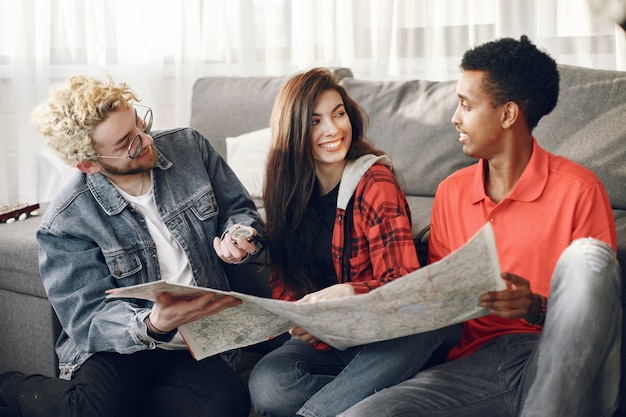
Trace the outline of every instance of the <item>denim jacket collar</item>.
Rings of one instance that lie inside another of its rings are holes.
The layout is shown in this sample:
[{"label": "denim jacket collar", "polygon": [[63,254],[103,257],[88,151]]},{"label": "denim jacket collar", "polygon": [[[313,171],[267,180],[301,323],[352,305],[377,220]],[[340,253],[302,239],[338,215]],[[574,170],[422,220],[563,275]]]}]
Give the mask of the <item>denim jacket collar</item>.
[{"label": "denim jacket collar", "polygon": [[[129,203],[122,196],[108,178],[104,175],[100,173],[86,175],[86,181],[88,188],[98,203],[108,215],[118,215]],[[154,146],[157,156],[155,167],[164,170],[168,169],[173,165],[156,146]]]}]

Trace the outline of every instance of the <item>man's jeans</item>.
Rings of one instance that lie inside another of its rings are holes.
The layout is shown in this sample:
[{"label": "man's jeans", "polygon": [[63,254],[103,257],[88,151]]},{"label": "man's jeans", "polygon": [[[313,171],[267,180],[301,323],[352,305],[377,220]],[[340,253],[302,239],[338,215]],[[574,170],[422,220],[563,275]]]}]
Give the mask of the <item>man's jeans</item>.
[{"label": "man's jeans", "polygon": [[446,351],[457,341],[460,334],[460,325],[429,332],[347,349],[343,351],[333,350],[326,352],[319,351],[296,339],[291,339],[282,346],[266,355],[254,368],[249,379],[249,386],[253,406],[260,414],[277,417],[282,417],[298,415],[308,417],[334,417],[340,412],[377,391],[395,384],[409,378],[422,368],[440,347]]},{"label": "man's jeans", "polygon": [[341,417],[443,417],[541,416],[560,417],[588,417],[611,416],[616,409],[620,376],[621,310],[621,276],[619,266],[611,247],[597,240],[586,238],[574,241],[562,254],[557,264],[552,280],[546,321],[541,335],[525,334],[506,335],[491,341],[472,355],[422,371],[409,380],[373,395],[343,413]]},{"label": "man's jeans", "polygon": [[38,375],[18,376],[5,385],[0,395],[8,403],[8,408],[0,411],[12,416],[31,417],[165,417],[192,416],[215,417],[247,417],[250,409],[249,397],[245,386],[228,364],[218,355],[197,362],[186,350],[170,351],[156,349],[137,352],[133,354],[121,354],[109,352],[96,353],[83,364],[70,381]]}]

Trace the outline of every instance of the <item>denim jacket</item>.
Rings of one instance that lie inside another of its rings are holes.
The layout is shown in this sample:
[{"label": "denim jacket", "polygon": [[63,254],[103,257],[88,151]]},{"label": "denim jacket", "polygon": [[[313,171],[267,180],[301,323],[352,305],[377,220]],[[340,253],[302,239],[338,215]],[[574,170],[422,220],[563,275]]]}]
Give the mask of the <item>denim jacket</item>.
[{"label": "denim jacket", "polygon": [[[158,342],[149,336],[144,321],[153,303],[145,300],[106,299],[105,290],[161,280],[155,244],[149,233],[143,216],[128,203],[103,174],[79,174],[56,197],[47,209],[38,232],[40,272],[46,292],[63,328],[56,347],[62,379],[70,379],[75,370],[93,353],[106,351],[127,354],[155,347]],[[222,262],[213,250],[213,239],[235,223],[250,225],[257,230],[260,239],[264,233],[264,227],[253,202],[236,176],[203,136],[192,129],[185,128],[154,133],[153,138],[158,157],[153,173],[153,190],[156,203],[165,224],[187,255],[196,285],[228,291],[229,286]]]}]

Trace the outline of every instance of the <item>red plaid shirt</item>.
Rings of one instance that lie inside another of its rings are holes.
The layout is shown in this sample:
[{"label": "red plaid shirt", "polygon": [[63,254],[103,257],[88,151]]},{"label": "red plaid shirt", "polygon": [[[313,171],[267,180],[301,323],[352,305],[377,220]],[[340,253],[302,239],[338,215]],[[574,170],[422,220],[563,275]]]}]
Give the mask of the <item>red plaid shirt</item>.
[{"label": "red plaid shirt", "polygon": [[[412,228],[410,212],[406,197],[395,177],[385,165],[375,164],[364,173],[355,190],[350,237],[349,276],[345,276],[345,210],[337,207],[331,249],[333,262],[339,283],[350,283],[357,294],[365,293],[394,279],[405,275],[419,268],[419,263],[411,232]],[[282,281],[272,275],[270,282],[274,298],[295,301],[297,297],[285,289]],[[321,341],[312,344],[315,349],[323,351],[330,349],[329,345]]]},{"label": "red plaid shirt", "polygon": [[[412,237],[410,211],[406,198],[395,177],[385,165],[374,164],[362,177],[355,191],[350,238],[350,276],[345,276],[345,241],[344,230],[345,210],[337,208],[332,240],[332,258],[339,283],[350,283],[354,288],[356,294],[365,293],[394,279],[405,275],[420,267]],[[274,298],[295,301],[296,297],[285,289],[281,281],[272,276],[270,280]]]}]

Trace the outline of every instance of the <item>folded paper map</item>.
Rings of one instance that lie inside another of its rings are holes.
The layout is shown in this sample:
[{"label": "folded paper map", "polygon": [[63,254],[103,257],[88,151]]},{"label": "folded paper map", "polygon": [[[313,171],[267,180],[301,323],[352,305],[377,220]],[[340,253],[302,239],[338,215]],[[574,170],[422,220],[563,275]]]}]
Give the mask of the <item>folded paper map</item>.
[{"label": "folded paper map", "polygon": [[236,292],[173,284],[162,281],[115,289],[106,298],[136,298],[154,301],[160,292],[191,295],[209,291],[233,296],[243,300],[241,304],[180,327],[179,331],[197,360],[229,350],[263,342],[283,333],[295,324],[337,349],[370,343],[433,330],[488,314],[488,310],[479,306],[480,296],[486,292],[504,289],[505,285],[501,278],[494,237],[490,224],[486,225],[462,247],[438,262],[428,265],[364,294],[314,302],[291,302],[259,297]]}]

